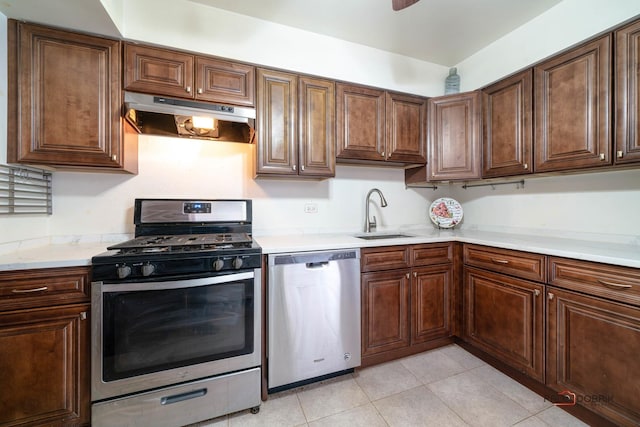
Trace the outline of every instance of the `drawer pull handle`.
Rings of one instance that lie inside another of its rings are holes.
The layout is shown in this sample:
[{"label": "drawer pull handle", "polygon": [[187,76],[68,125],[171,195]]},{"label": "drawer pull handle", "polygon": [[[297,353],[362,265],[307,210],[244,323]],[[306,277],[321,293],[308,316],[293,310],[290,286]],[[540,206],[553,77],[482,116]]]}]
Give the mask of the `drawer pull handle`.
[{"label": "drawer pull handle", "polygon": [[632,288],[632,285],[623,284],[608,282],[609,281],[598,280],[599,283],[605,286],[615,289],[627,289]]},{"label": "drawer pull handle", "polygon": [[498,264],[508,264],[509,262],[508,260],[498,259],[496,259],[492,258],[491,261]]},{"label": "drawer pull handle", "polygon": [[24,293],[31,293],[45,291],[49,288],[47,286],[43,286],[41,287],[29,289],[13,289],[12,292],[13,293],[19,294]]}]

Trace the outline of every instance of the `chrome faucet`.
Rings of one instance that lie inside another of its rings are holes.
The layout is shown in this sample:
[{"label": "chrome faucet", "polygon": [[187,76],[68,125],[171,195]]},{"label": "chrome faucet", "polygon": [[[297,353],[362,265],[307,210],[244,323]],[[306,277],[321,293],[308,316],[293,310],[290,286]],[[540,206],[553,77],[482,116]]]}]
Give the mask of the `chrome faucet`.
[{"label": "chrome faucet", "polygon": [[371,194],[375,192],[379,194],[381,201],[381,207],[387,207],[387,202],[382,193],[379,189],[373,187],[368,193],[366,197],[365,218],[365,223],[364,232],[367,233],[375,231],[377,226],[375,214],[372,221],[369,220],[369,206]]}]

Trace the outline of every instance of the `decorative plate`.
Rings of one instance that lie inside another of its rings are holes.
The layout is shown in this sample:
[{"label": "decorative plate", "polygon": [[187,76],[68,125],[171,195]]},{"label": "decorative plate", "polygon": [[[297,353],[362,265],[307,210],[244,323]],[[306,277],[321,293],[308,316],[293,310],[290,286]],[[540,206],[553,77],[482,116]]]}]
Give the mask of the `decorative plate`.
[{"label": "decorative plate", "polygon": [[458,224],[462,220],[463,214],[463,210],[459,202],[451,198],[443,197],[435,200],[431,205],[429,209],[429,216],[432,222],[441,228],[451,228]]}]

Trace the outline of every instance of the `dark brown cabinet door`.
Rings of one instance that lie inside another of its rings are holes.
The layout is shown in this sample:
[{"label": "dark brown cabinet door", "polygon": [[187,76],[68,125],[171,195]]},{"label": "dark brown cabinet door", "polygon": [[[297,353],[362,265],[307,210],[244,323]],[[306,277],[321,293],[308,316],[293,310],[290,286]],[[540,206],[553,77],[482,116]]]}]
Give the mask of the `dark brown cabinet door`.
[{"label": "dark brown cabinet door", "polygon": [[412,279],[411,306],[412,320],[411,343],[425,342],[434,339],[449,336],[451,331],[450,305],[452,286],[452,268],[450,264],[417,268],[412,269]]},{"label": "dark brown cabinet door", "polygon": [[344,84],[336,84],[337,137],[337,158],[364,160],[385,160],[385,92],[382,90],[354,85]]},{"label": "dark brown cabinet door", "polygon": [[55,426],[88,425],[90,420],[89,362],[89,321],[87,316],[89,304],[6,312],[0,314],[0,398],[0,425],[41,426]]},{"label": "dark brown cabinet door", "polygon": [[433,181],[475,179],[481,177],[481,147],[480,143],[481,129],[481,116],[480,93],[476,91],[429,99],[428,109],[429,155],[430,160],[427,164],[427,178]]},{"label": "dark brown cabinet door", "polygon": [[125,64],[124,81],[124,89],[127,90],[175,97],[194,98],[194,65],[195,59],[194,55],[154,47],[132,44],[125,44],[124,51]]},{"label": "dark brown cabinet door", "polygon": [[118,169],[135,172],[135,167],[125,159],[121,112],[121,45],[119,41],[17,22],[11,19],[8,26],[9,54],[8,162],[39,164],[57,166]]},{"label": "dark brown cabinet door", "polygon": [[611,165],[611,36],[604,36],[544,62],[534,67],[535,143],[535,163],[534,168],[536,172],[555,171]]},{"label": "dark brown cabinet door", "polygon": [[362,274],[362,355],[365,356],[409,346],[410,342],[409,327],[410,279],[410,273],[408,269]]},{"label": "dark brown cabinet door", "polygon": [[257,69],[257,121],[256,125],[258,138],[257,145],[257,174],[298,175],[297,113],[298,109],[297,87],[298,75],[264,69]]},{"label": "dark brown cabinet door", "polygon": [[615,49],[616,67],[615,81],[616,105],[615,115],[616,119],[615,142],[615,163],[620,164],[640,161],[640,20],[620,29],[615,34],[616,51]]},{"label": "dark brown cabinet door", "polygon": [[503,80],[482,90],[484,127],[483,128],[483,165],[482,174],[483,178],[489,178],[532,173],[533,169],[532,157],[533,141],[532,111],[533,107],[532,70],[528,70]]},{"label": "dark brown cabinet door", "polygon": [[547,296],[548,305],[547,342],[547,385],[556,390],[561,391],[567,390],[576,394],[579,403],[591,410],[604,416],[621,426],[640,426],[640,405],[639,392],[640,364],[637,359],[640,352],[640,308],[620,304],[567,291],[549,288]]},{"label": "dark brown cabinet door", "polygon": [[335,84],[331,81],[308,77],[299,77],[299,162],[300,166],[299,175],[303,176],[326,177],[335,177]]},{"label": "dark brown cabinet door", "polygon": [[386,116],[386,157],[387,161],[422,164],[426,163],[426,125],[427,103],[426,98],[395,93],[387,91],[385,104]]},{"label": "dark brown cabinet door", "polygon": [[196,85],[195,90],[195,98],[198,100],[248,106],[255,106],[255,67],[248,65],[236,63],[229,61],[197,56],[195,64],[195,81]]},{"label": "dark brown cabinet door", "polygon": [[126,43],[124,51],[125,64],[124,83],[125,90],[175,97],[238,105],[255,106],[255,67],[248,65],[211,57],[193,55],[193,54],[156,47]]},{"label": "dark brown cabinet door", "polygon": [[473,345],[507,364],[540,381],[544,381],[544,337],[544,286],[539,284],[491,272],[465,267],[464,272],[464,303],[463,338]]}]

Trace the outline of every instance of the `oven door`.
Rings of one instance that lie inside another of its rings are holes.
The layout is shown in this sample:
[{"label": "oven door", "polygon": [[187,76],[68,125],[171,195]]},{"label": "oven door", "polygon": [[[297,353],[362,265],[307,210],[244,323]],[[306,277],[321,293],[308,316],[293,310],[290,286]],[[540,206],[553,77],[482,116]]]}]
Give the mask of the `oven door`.
[{"label": "oven door", "polygon": [[255,269],[194,279],[137,283],[92,283],[92,402],[136,392],[260,366],[260,269]]}]

